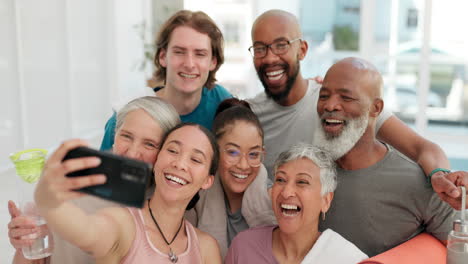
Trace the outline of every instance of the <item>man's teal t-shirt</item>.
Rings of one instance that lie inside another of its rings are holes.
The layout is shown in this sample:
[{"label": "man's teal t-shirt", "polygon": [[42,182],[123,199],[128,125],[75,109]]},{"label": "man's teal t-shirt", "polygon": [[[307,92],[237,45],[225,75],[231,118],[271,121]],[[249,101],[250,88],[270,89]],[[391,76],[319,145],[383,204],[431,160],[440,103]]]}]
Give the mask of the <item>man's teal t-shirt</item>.
[{"label": "man's teal t-shirt", "polygon": [[[186,115],[180,115],[182,122],[191,122],[199,124],[210,130],[211,130],[214,117],[217,108],[220,102],[228,98],[231,98],[232,96],[225,88],[220,85],[216,85],[211,89],[203,88],[202,93],[201,99],[199,104],[194,110],[194,111]],[[105,126],[105,131],[103,139],[101,145],[100,150],[107,150],[111,149],[114,142],[115,131],[116,123],[116,114],[115,111],[107,122]],[[154,89],[156,93],[160,89],[159,87]]]}]

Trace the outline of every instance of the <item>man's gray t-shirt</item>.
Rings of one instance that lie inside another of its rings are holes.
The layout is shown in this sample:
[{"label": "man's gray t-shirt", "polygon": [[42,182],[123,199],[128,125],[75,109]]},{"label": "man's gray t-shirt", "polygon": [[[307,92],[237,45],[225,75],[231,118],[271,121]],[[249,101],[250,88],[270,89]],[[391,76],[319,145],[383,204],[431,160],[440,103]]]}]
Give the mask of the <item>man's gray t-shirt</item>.
[{"label": "man's gray t-shirt", "polygon": [[[267,170],[269,178],[272,181],[274,177],[272,173],[273,167],[273,163],[281,152],[289,149],[293,146],[300,142],[313,144],[315,129],[319,128],[320,123],[317,111],[317,104],[321,85],[313,81],[309,81],[306,93],[302,99],[292,106],[282,106],[278,104],[263,92],[252,99],[248,100],[254,113],[257,115],[264,131],[264,141],[266,153],[265,159],[263,163]],[[377,119],[377,132],[381,126],[392,114],[384,109]]]},{"label": "man's gray t-shirt", "polygon": [[387,145],[388,151],[382,160],[368,168],[351,171],[338,169],[338,185],[333,198],[330,210],[326,213],[326,220],[320,223],[320,230],[332,229],[354,244],[369,256],[373,256],[392,248],[408,240],[422,232],[428,232],[440,240],[446,240],[452,225],[454,210],[447,204],[440,200],[436,193],[426,183],[425,175],[419,166],[397,151]]}]

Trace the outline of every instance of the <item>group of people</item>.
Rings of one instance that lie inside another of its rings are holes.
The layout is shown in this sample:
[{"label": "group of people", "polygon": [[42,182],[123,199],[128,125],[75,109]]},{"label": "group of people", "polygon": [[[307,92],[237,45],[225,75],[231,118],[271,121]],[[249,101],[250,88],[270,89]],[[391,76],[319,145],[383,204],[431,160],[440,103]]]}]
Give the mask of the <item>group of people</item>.
[{"label": "group of people", "polygon": [[40,232],[32,220],[22,215],[13,202],[8,202],[12,219],[8,225],[10,242],[17,249],[13,263],[222,263],[312,263],[355,263],[385,251],[423,232],[428,232],[442,241],[446,240],[453,220],[454,208],[461,207],[459,185],[468,186],[468,172],[448,172],[449,164],[444,152],[436,145],[422,138],[384,108],[382,97],[382,77],[372,64],[360,58],[346,58],[332,65],[321,83],[301,75],[300,63],[306,56],[308,49],[295,16],[282,10],[270,10],[259,16],[252,26],[252,45],[249,49],[259,78],[266,91],[246,101],[236,99],[216,82],[216,72],[223,63],[223,36],[215,23],[205,13],[182,10],[174,14],[163,26],[156,39],[156,77],[165,85],[154,89],[155,95],[134,99],[113,115],[107,123],[101,149],[153,164],[154,179],[147,193],[147,201],[142,209],[128,208],[72,191],[75,189],[104,183],[107,179],[102,174],[76,178],[64,177],[69,172],[98,166],[98,158],[82,158],[62,161],[68,150],[87,144],[80,140],[67,140],[48,159],[35,194],[38,208],[54,234],[55,250],[51,257],[33,262],[24,258],[20,249],[33,242],[25,236]]}]

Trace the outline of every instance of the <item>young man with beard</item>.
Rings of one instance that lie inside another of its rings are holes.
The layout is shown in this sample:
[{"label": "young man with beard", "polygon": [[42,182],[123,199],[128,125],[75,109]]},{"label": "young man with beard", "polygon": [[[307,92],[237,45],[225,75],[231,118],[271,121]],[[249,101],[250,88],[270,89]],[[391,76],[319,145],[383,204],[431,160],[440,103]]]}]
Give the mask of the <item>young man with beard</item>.
[{"label": "young man with beard", "polygon": [[327,150],[336,159],[338,179],[339,183],[334,195],[334,199],[325,219],[321,224],[321,229],[331,228],[353,243],[368,255],[373,256],[392,248],[423,232],[427,232],[444,242],[452,226],[454,211],[449,205],[438,198],[431,188],[425,184],[425,174],[419,166],[387,144],[376,139],[376,121],[385,106],[381,98],[382,86],[382,77],[373,65],[363,60],[355,58],[346,58],[336,63],[328,70],[319,93],[317,111],[320,117],[320,127],[315,135],[315,145]]},{"label": "young man with beard", "polygon": [[[264,163],[269,173],[269,177],[273,180],[272,169],[273,163],[278,154],[299,142],[313,143],[315,130],[319,125],[318,116],[315,110],[318,98],[319,84],[312,80],[308,80],[303,77],[300,70],[300,61],[304,59],[308,50],[308,45],[306,41],[301,39],[302,35],[299,24],[295,16],[282,10],[270,10],[259,16],[253,24],[251,33],[253,45],[249,49],[253,56],[253,60],[258,76],[264,87],[265,91],[249,101],[253,111],[259,118],[265,132],[265,141],[266,155]],[[378,116],[375,131],[378,138],[388,143],[418,163],[428,176],[437,168],[449,168],[449,163],[443,151],[435,144],[421,137],[388,111],[384,111]],[[432,183],[437,193],[454,207],[460,206],[460,193],[453,183],[460,177],[453,174],[446,175],[445,171],[438,171],[432,175]],[[468,174],[464,179],[468,184]]]}]

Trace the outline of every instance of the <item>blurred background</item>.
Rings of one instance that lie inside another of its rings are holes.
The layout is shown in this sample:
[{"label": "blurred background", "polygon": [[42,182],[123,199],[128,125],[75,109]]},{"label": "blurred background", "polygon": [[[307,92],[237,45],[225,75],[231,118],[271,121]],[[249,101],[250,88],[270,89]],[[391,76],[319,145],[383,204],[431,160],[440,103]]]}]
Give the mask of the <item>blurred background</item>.
[{"label": "blurred background", "polygon": [[252,97],[263,90],[257,79],[247,47],[251,46],[250,29],[255,18],[264,11],[274,8],[286,10],[298,16],[303,32],[303,39],[309,42],[309,53],[301,65],[305,77],[322,76],[334,62],[344,57],[356,56],[368,59],[378,67],[385,79],[385,105],[419,133],[440,145],[448,155],[453,169],[468,171],[468,36],[465,32],[468,1],[450,0],[391,0],[385,1],[359,0],[163,0],[0,0],[0,180],[0,263],[10,263],[15,250],[8,244],[6,224],[9,220],[6,200],[17,198],[16,177],[8,157],[10,153],[27,148],[43,148],[52,150],[63,140],[74,137],[86,138],[95,147],[99,146],[106,121],[111,115],[113,109],[132,98],[150,92],[148,85],[152,87],[154,36],[163,22],[179,9],[202,10],[215,20],[223,32],[225,39],[225,61],[216,78],[231,92],[241,98]]}]

